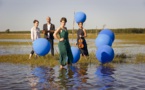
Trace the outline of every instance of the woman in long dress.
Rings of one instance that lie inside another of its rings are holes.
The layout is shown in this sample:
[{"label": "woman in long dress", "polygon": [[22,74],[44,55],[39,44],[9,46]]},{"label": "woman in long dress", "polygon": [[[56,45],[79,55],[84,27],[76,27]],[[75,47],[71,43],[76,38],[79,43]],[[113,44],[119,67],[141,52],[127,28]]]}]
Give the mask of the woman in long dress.
[{"label": "woman in long dress", "polygon": [[[60,65],[61,63],[60,68],[63,68],[66,64],[71,65],[73,60],[72,52],[71,49],[68,36],[68,31],[66,27],[65,26],[65,25],[67,21],[68,20],[64,17],[62,17],[60,21],[60,27],[55,31],[53,35],[55,39],[59,40],[58,46],[60,54]],[[59,34],[60,38],[57,37],[57,34]]]},{"label": "woman in long dress", "polygon": [[87,44],[85,38],[86,36],[87,38],[87,34],[86,31],[83,27],[83,23],[81,22],[78,23],[79,29],[77,31],[77,44],[79,49],[80,49],[82,57],[83,56],[89,56],[88,49],[87,48]]}]

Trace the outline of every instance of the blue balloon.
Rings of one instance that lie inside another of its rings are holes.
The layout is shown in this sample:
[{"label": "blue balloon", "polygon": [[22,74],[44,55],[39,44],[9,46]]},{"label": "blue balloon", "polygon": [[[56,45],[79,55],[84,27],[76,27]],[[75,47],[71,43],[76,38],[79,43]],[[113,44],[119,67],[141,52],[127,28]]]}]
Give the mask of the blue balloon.
[{"label": "blue balloon", "polygon": [[95,41],[96,48],[97,46],[99,49],[100,46],[107,45],[112,46],[112,40],[108,35],[104,34],[99,34]]},{"label": "blue balloon", "polygon": [[107,45],[102,45],[104,46],[99,47],[97,51],[96,52],[96,57],[100,62],[104,64],[105,63],[111,62],[113,60],[114,56],[114,51],[111,47]]},{"label": "blue balloon", "polygon": [[33,47],[34,51],[37,55],[42,56],[46,55],[50,50],[50,43],[47,39],[43,38],[38,38],[40,39],[36,39],[33,43]]},{"label": "blue balloon", "polygon": [[76,12],[75,15],[75,20],[77,23],[82,22],[82,23],[85,22],[86,18],[86,14],[83,12]]},{"label": "blue balloon", "polygon": [[102,30],[101,31],[99,34],[105,34],[109,36],[112,40],[113,43],[115,39],[115,35],[114,32],[108,29],[104,29]]},{"label": "blue balloon", "polygon": [[71,47],[71,49],[73,56],[73,62],[71,63],[75,63],[79,61],[78,60],[80,59],[80,52],[79,48],[75,47]]}]

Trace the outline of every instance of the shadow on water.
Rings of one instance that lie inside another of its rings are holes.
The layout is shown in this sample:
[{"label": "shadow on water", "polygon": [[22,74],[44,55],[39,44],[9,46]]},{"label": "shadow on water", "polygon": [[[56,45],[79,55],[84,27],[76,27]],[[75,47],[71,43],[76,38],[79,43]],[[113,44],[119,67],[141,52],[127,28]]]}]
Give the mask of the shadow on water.
[{"label": "shadow on water", "polygon": [[97,82],[97,86],[98,84],[100,88],[98,89],[100,90],[104,90],[113,88],[114,82],[116,81],[114,77],[112,76],[114,73],[115,69],[111,67],[107,66],[99,65],[101,66],[97,67],[97,69],[95,73],[97,80],[96,84]]}]

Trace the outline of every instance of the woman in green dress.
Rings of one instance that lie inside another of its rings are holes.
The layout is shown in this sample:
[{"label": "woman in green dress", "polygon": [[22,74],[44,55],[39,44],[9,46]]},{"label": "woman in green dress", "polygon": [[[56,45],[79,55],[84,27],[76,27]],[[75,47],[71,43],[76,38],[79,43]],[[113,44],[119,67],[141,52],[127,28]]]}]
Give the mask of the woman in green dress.
[{"label": "woman in green dress", "polygon": [[[67,21],[68,20],[64,17],[62,17],[60,21],[60,27],[55,31],[53,35],[55,39],[59,40],[58,46],[60,54],[60,65],[61,63],[60,68],[63,68],[66,64],[71,65],[73,60],[73,57],[70,44],[69,41],[68,35],[68,31],[66,27],[65,26],[65,25]],[[57,34],[59,34],[60,38],[58,38]]]}]

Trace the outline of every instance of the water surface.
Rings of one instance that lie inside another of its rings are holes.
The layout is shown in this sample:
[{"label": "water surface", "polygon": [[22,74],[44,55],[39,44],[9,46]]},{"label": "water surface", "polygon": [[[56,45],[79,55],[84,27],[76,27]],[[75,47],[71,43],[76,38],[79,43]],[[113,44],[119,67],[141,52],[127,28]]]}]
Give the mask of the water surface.
[{"label": "water surface", "polygon": [[65,69],[59,69],[59,66],[51,67],[45,67],[41,66],[37,67],[32,67],[28,65],[21,65],[17,64],[17,65],[5,63],[1,63],[0,66],[0,89],[3,90],[52,90],[144,90],[145,88],[145,84],[144,86],[145,80],[145,65],[143,64],[122,64],[120,65],[116,64],[114,68],[106,67],[99,65],[100,66],[93,64],[82,64],[74,66],[69,67]]}]

